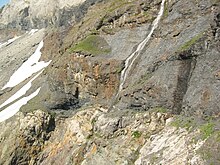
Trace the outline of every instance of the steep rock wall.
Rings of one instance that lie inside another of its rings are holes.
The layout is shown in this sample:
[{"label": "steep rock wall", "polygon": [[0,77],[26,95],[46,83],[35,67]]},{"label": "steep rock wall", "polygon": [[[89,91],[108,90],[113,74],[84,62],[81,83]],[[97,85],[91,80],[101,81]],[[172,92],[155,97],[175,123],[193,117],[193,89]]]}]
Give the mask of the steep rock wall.
[{"label": "steep rock wall", "polygon": [[[38,96],[26,104],[17,115],[0,124],[1,131],[0,136],[0,164],[96,164],[215,164],[219,164],[219,133],[219,35],[219,2],[211,0],[193,1],[173,0],[167,1],[162,20],[150,41],[134,64],[119,98],[115,100],[115,96],[118,90],[120,73],[125,59],[133,52],[138,44],[148,35],[152,22],[157,15],[161,1],[145,0],[134,1],[128,0],[123,1],[109,0],[91,7],[81,21],[66,31],[53,31],[46,35],[42,58],[47,61],[52,59],[51,64],[33,84],[34,88],[41,85],[41,91]],[[11,51],[20,44],[21,39],[4,48]],[[4,99],[16,89],[14,88],[3,92],[0,96]],[[29,42],[32,51],[41,38],[43,34],[39,35],[38,41]],[[6,71],[1,78],[3,82],[7,74]],[[19,60],[13,66],[19,65],[23,62]],[[17,59],[9,59],[12,64]],[[5,66],[4,59],[0,63]],[[102,105],[95,105],[98,101]],[[180,114],[183,116],[177,116],[173,114]],[[10,65],[6,63],[6,67]]]},{"label": "steep rock wall", "polygon": [[43,0],[39,1],[35,0],[13,0],[3,8],[0,14],[0,29],[9,28],[15,28],[23,30],[34,29],[38,28],[38,29],[50,26],[58,26],[56,27],[65,26],[69,26],[83,17],[89,7],[94,4],[98,0],[87,0],[67,1],[55,0],[57,1],[51,0],[47,1]]}]

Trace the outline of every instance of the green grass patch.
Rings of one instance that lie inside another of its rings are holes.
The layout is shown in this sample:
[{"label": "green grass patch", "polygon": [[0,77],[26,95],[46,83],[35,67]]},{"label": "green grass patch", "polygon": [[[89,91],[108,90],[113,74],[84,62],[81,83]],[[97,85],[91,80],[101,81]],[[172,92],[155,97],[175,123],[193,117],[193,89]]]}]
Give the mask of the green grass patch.
[{"label": "green grass patch", "polygon": [[140,138],[142,134],[142,133],[138,131],[135,131],[132,133],[132,137],[136,138]]},{"label": "green grass patch", "polygon": [[204,140],[213,135],[215,135],[217,141],[220,140],[220,131],[215,131],[215,126],[217,125],[213,122],[215,121],[211,121],[201,124],[200,123],[202,122],[197,121],[192,117],[180,116],[176,116],[173,122],[171,122],[171,126],[173,126],[179,128],[184,128],[188,131],[192,131],[193,130],[198,129],[200,130],[200,134],[199,139],[200,139]]},{"label": "green grass patch", "polygon": [[164,18],[168,17],[169,13],[169,6],[168,2],[165,2],[164,11],[163,16]]},{"label": "green grass patch", "polygon": [[[211,165],[211,164],[215,165],[220,164],[220,153],[217,151],[219,151],[220,143],[219,139],[220,137],[220,130],[218,129],[219,127],[219,121],[217,120],[212,120],[214,121],[209,121],[209,122],[202,125],[200,129],[204,139],[203,140],[207,139],[202,147],[197,150],[196,153],[200,155],[206,162],[207,164]],[[199,137],[202,138],[202,136]]]},{"label": "green grass patch", "polygon": [[171,124],[171,126],[173,126],[179,128],[185,128],[188,132],[191,128],[192,129],[196,127],[196,121],[192,118],[180,116],[177,116]]},{"label": "green grass patch", "polygon": [[178,49],[178,52],[182,52],[188,50],[191,46],[192,48],[192,44],[193,46],[203,35],[203,33],[201,33],[195,36],[190,40],[183,45]]},{"label": "green grass patch", "polygon": [[220,144],[220,132],[219,130],[216,134],[216,138],[217,142],[219,142]]},{"label": "green grass patch", "polygon": [[206,139],[211,136],[214,132],[214,128],[215,124],[211,122],[209,122],[207,123],[202,125],[200,128],[202,134],[202,138],[203,140]]},{"label": "green grass patch", "polygon": [[152,109],[153,112],[166,113],[169,111],[169,110],[163,107],[156,107]]},{"label": "green grass patch", "polygon": [[88,54],[96,55],[107,54],[111,52],[110,46],[108,44],[105,40],[105,39],[97,35],[90,35],[73,47],[69,49],[70,54],[71,53],[76,52],[80,52]]},{"label": "green grass patch", "polygon": [[91,123],[94,127],[95,122],[96,124],[97,119],[95,118],[93,118],[91,122]]},{"label": "green grass patch", "polygon": [[108,11],[108,13],[114,12],[115,11],[120,8],[124,7],[125,5],[132,4],[132,0],[131,2],[129,2],[125,0],[117,0],[113,1],[111,5],[107,11]]},{"label": "green grass patch", "polygon": [[123,67],[120,67],[116,68],[116,73],[120,74],[124,68]]}]

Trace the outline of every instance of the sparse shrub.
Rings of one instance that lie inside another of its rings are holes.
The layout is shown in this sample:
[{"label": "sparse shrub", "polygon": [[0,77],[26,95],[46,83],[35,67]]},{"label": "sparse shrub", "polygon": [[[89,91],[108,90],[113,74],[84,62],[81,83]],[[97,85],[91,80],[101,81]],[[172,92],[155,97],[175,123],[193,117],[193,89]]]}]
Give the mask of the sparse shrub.
[{"label": "sparse shrub", "polygon": [[134,131],[132,134],[133,137],[136,138],[140,138],[142,134],[142,133],[138,131]]}]

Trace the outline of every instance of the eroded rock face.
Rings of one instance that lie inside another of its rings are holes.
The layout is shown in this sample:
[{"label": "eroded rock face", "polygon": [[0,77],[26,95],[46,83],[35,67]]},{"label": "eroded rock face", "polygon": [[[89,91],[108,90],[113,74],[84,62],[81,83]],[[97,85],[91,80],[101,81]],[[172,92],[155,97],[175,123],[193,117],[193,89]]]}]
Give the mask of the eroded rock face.
[{"label": "eroded rock face", "polygon": [[172,1],[167,4],[167,14],[164,15],[160,24],[154,35],[140,57],[136,61],[121,93],[119,107],[128,107],[138,109],[143,109],[147,110],[153,107],[164,107],[170,109],[173,113],[180,114],[184,109],[184,113],[191,115],[193,114],[201,117],[205,114],[217,116],[219,103],[216,99],[219,99],[219,95],[215,92],[219,91],[218,75],[219,51],[219,46],[215,45],[219,42],[218,27],[219,7],[214,2],[202,1],[201,2],[189,1],[185,3],[181,1]]},{"label": "eroded rock face", "polygon": [[94,60],[93,58],[75,54],[72,54],[65,57],[61,57],[61,59],[55,63],[48,69],[48,73],[53,73],[48,76],[47,82],[43,87],[47,93],[43,92],[39,95],[42,95],[41,101],[46,97],[45,105],[50,109],[66,109],[66,110],[79,107],[86,103],[92,104],[97,102],[105,104],[110,105],[113,98],[118,88],[120,72],[119,71],[122,66],[121,62],[112,59],[106,60],[98,59]]},{"label": "eroded rock face", "polygon": [[[204,143],[204,141],[192,142],[194,137],[199,133],[197,130],[189,133],[186,129],[182,128],[177,129],[169,124],[173,119],[171,115],[165,113],[155,112],[137,112],[129,110],[108,112],[108,110],[98,105],[97,106],[89,107],[82,109],[71,117],[67,118],[63,118],[57,117],[56,120],[49,114],[39,110],[24,115],[20,113],[11,120],[0,124],[4,133],[0,133],[1,145],[1,164],[57,164],[63,163],[66,164],[81,164],[85,165],[96,164],[144,164],[148,163],[153,164],[163,163],[176,164],[176,163],[185,164],[189,163],[194,164],[205,164],[203,159],[196,153]],[[15,123],[20,123],[13,127],[14,132],[10,132],[9,136],[5,135],[10,128]],[[10,145],[6,144],[10,141]]]},{"label": "eroded rock face", "polygon": [[4,6],[0,15],[0,25],[1,29],[5,27],[10,28],[15,28],[19,29],[26,30],[34,28],[42,28],[50,26],[69,26],[83,17],[83,16],[90,5],[95,3],[97,0],[75,0],[67,1],[55,0],[57,1],[51,0],[47,1],[43,0],[40,1],[36,0],[12,0],[8,5]]},{"label": "eroded rock face", "polygon": [[220,28],[219,23],[219,13],[215,15],[214,20],[211,25],[212,27],[209,32],[206,39],[202,41],[202,45],[196,46],[190,50],[190,53],[198,56],[196,59],[196,63],[192,74],[188,84],[188,88],[184,97],[183,102],[183,109],[185,114],[189,115],[194,114],[192,115],[207,116],[212,116],[219,117],[219,104],[217,100],[219,99],[219,94],[217,94],[219,89],[219,82],[218,75],[219,67],[218,65],[220,61],[219,57],[220,53],[220,49],[219,44],[220,44],[219,31]]},{"label": "eroded rock face", "polygon": [[[120,82],[120,75],[124,65],[124,60],[135,50],[137,46],[149,33],[152,22],[157,15],[161,0],[153,1],[140,0],[136,1],[127,0],[123,1],[111,0],[98,3],[94,0],[46,2],[42,1],[13,1],[1,11],[0,21],[3,27],[25,29],[53,26],[69,26],[69,29],[61,30],[41,30],[32,37],[26,33],[17,41],[10,45],[4,47],[5,52],[0,52],[2,56],[0,63],[5,72],[0,75],[1,80],[0,87],[4,84],[12,73],[11,68],[16,68],[25,61],[34,50],[39,42],[44,38],[45,44],[42,50],[42,60],[48,61],[52,60],[51,64],[33,84],[33,88],[41,87],[40,94],[22,108],[20,112],[12,118],[0,124],[0,164],[78,164],[86,165],[97,164],[137,164],[207,164],[207,156],[219,149],[219,125],[213,126],[211,122],[219,117],[219,82],[220,78],[219,61],[220,50],[219,45],[219,5],[218,1],[207,0],[195,1],[172,0],[166,1],[164,15],[152,37],[133,66],[122,91],[116,96]],[[208,118],[208,125],[203,130],[199,127],[191,129],[194,125],[191,121],[178,126],[172,126],[173,114],[180,114],[184,116],[191,116],[195,119],[200,119]],[[21,86],[0,92],[1,103],[5,100]],[[91,42],[96,52],[88,50],[88,43],[84,42],[88,36],[94,36],[102,40]],[[217,152],[208,163],[219,164],[219,156]],[[6,40],[9,36],[5,33],[0,35],[0,41]],[[26,40],[28,44],[20,46],[21,40]],[[9,34],[13,36],[18,33],[16,30]],[[206,137],[201,138],[202,130]],[[107,52],[103,51],[105,47],[109,48]],[[52,116],[46,111],[54,112]],[[18,47],[25,48],[20,52]],[[201,149],[206,150],[200,155]],[[78,44],[80,50],[75,49]],[[41,7],[39,11],[36,6],[36,5]]]},{"label": "eroded rock face", "polygon": [[[204,143],[204,141],[200,141],[195,144],[189,144],[190,140],[192,140],[191,138],[195,132],[190,135],[189,136],[188,132],[183,129],[176,130],[176,128],[168,127],[166,127],[162,132],[155,135],[151,136],[151,140],[147,141],[143,147],[140,150],[139,158],[135,161],[135,165],[148,164],[169,164],[173,165],[178,164],[188,164],[188,163],[193,165],[202,164],[200,165],[205,164],[205,163],[201,156],[195,154],[198,150]],[[188,159],[190,156],[190,160]]]},{"label": "eroded rock face", "polygon": [[55,126],[54,118],[49,115],[49,114],[39,110],[36,111],[25,115],[21,113],[19,113],[12,118],[7,121],[0,124],[1,130],[2,130],[1,135],[1,142],[0,144],[2,149],[0,153],[1,157],[0,164],[28,164],[35,161],[36,157],[36,153],[39,153],[42,149],[46,140],[50,137],[50,132],[54,130]]}]

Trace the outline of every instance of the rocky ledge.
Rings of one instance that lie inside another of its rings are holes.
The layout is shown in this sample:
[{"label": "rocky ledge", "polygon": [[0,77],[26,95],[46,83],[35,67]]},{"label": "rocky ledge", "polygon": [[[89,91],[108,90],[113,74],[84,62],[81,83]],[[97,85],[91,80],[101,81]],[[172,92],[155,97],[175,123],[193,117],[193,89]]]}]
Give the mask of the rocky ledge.
[{"label": "rocky ledge", "polygon": [[[126,110],[119,112],[110,112],[98,105],[81,109],[71,117],[65,119],[47,113],[40,110],[25,114],[19,113],[10,121],[4,123],[4,126],[1,126],[1,148],[3,148],[0,153],[1,157],[1,164],[13,163],[18,164],[60,164],[62,163],[69,164],[134,164],[138,165],[145,164],[196,164],[207,164],[199,153],[204,151],[200,149],[204,143],[208,143],[205,139],[201,140],[197,139],[198,136],[204,136],[202,129],[194,129],[192,125],[184,127],[177,127],[177,120],[170,114],[164,113],[157,109],[154,109],[148,112],[138,112],[130,110]],[[11,144],[5,147],[5,143]],[[13,125],[13,132],[10,131]],[[17,123],[15,127],[14,123]],[[8,155],[6,160],[6,155]]]},{"label": "rocky ledge", "polygon": [[[218,0],[185,0],[155,0],[119,0],[97,1],[93,0],[79,1],[57,1],[58,6],[49,6],[42,0],[37,3],[33,1],[20,1],[14,0],[0,11],[1,34],[0,61],[0,88],[4,86],[16,69],[24,63],[36,49],[38,44],[43,40],[44,44],[40,61],[52,61],[48,67],[44,69],[41,75],[32,81],[31,87],[22,97],[31,94],[35,89],[40,89],[38,95],[24,105],[16,115],[0,123],[0,163],[5,165],[12,164],[83,164],[110,164],[134,164],[139,165],[152,164],[192,164],[196,165],[219,164],[220,136],[220,127],[219,122],[220,114],[219,91],[220,70],[219,66],[220,60],[220,13]],[[126,59],[139,48],[140,43],[151,33],[153,22],[158,16],[161,6],[161,2],[165,2],[164,9],[158,24],[147,43],[134,61],[122,87],[121,91],[118,90],[121,83],[121,75],[126,66]],[[0,100],[1,104],[13,95],[35,76],[35,74],[16,86],[0,91]],[[46,27],[33,33],[23,30]],[[12,42],[4,42],[13,37],[17,39]],[[38,14],[35,7],[37,4],[41,9]],[[9,11],[13,9],[18,9],[12,13]],[[15,103],[20,98],[16,99],[11,104]]]}]

